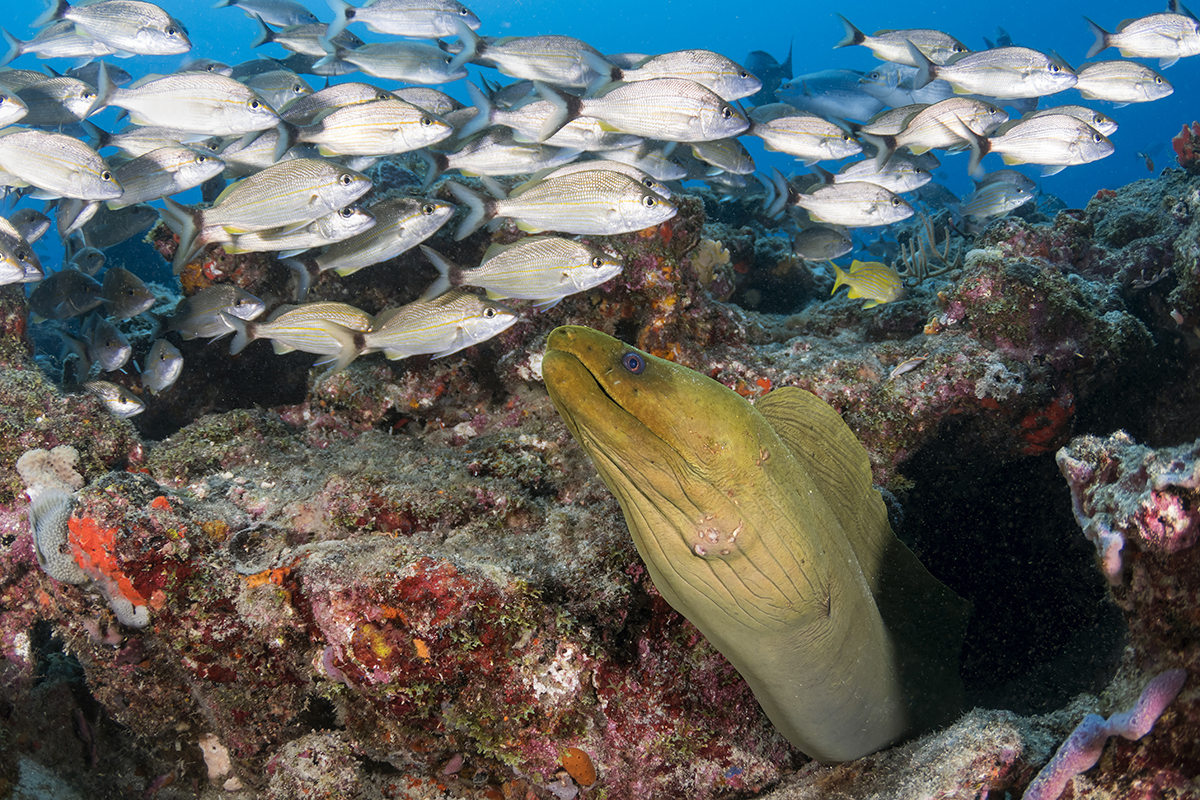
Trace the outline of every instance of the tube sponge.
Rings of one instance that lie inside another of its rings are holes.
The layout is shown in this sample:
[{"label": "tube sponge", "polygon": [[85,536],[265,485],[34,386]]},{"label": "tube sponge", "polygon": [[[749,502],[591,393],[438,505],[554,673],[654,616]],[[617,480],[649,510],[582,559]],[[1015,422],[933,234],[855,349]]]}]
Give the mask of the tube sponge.
[{"label": "tube sponge", "polygon": [[1182,669],[1171,669],[1160,674],[1150,681],[1132,709],[1105,719],[1097,714],[1088,714],[1060,747],[1053,757],[1030,784],[1024,795],[1024,800],[1057,800],[1069,780],[1097,763],[1108,738],[1113,735],[1119,735],[1132,741],[1138,740],[1151,730],[1156,720],[1179,693],[1186,679],[1186,672]]}]

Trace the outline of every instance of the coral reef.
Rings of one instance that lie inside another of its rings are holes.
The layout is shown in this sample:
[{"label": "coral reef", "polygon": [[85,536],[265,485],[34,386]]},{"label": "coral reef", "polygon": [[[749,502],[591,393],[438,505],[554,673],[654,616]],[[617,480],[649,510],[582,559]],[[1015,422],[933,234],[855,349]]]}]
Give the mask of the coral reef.
[{"label": "coral reef", "polygon": [[[0,713],[11,733],[0,739],[0,788],[26,786],[58,773],[78,796],[226,797],[735,798],[971,797],[1023,791],[1083,718],[1132,709],[1152,675],[1184,668],[1190,680],[1142,740],[1111,739],[1096,766],[1068,780],[1075,797],[1197,797],[1196,586],[1197,445],[1177,446],[1200,437],[1200,179],[1170,169],[1041,223],[1010,218],[991,224],[951,273],[929,275],[904,298],[870,310],[828,294],[831,277],[786,263],[790,247],[740,201],[719,205],[682,193],[676,219],[642,232],[594,239],[626,261],[619,278],[521,320],[495,340],[440,360],[363,358],[339,375],[320,380],[306,355],[277,356],[261,343],[231,358],[222,346],[184,342],[185,375],[141,417],[115,421],[93,397],[62,393],[30,363],[20,292],[6,291],[0,353]],[[888,491],[898,533],[936,575],[975,605],[961,669],[975,710],[946,729],[841,766],[809,764],[772,729],[734,669],[653,589],[609,494],[554,412],[539,378],[545,337],[559,324],[588,325],[705,373],[751,399],[788,384],[811,390],[839,410],[869,452],[875,481]],[[354,300],[371,313],[417,297],[434,273],[415,253],[345,278],[315,276],[310,299]],[[32,530],[16,464],[26,451],[74,447],[80,476],[55,489],[71,498]],[[288,296],[289,271],[259,256],[204,255],[184,273],[193,288],[226,279],[273,300]],[[433,246],[460,264],[523,235],[508,223],[455,244],[442,235]],[[61,555],[90,581],[58,581],[39,565],[39,547],[54,534]],[[696,266],[720,241],[730,256],[706,287]],[[150,238],[168,259],[176,243],[159,228]]]},{"label": "coral reef", "polygon": [[1184,124],[1182,128],[1181,133],[1172,138],[1172,146],[1176,154],[1178,164],[1190,173],[1195,175],[1200,168],[1200,155],[1196,151],[1197,142],[1200,141],[1200,122],[1193,122],[1191,126]]}]

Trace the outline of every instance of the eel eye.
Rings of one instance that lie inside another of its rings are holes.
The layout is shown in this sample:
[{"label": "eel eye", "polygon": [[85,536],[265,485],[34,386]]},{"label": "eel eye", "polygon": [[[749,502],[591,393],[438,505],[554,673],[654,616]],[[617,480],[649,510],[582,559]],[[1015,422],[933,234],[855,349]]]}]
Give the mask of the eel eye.
[{"label": "eel eye", "polygon": [[643,357],[639,354],[635,352],[628,352],[621,357],[621,364],[626,370],[635,375],[641,374],[645,368],[645,362]]}]

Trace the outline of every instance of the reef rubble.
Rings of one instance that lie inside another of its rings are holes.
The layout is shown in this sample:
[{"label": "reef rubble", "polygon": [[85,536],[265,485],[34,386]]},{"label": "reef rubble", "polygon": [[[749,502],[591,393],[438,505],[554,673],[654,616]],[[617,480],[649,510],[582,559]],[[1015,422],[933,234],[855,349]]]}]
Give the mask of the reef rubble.
[{"label": "reef rubble", "polygon": [[[338,375],[319,377],[306,356],[275,356],[263,342],[232,358],[215,347],[188,342],[189,371],[156,412],[117,421],[93,397],[63,393],[33,365],[19,291],[0,294],[0,571],[0,798],[47,779],[82,797],[431,798],[893,798],[1018,796],[1087,713],[1109,716],[1132,707],[1150,678],[1169,668],[1187,669],[1188,681],[1145,738],[1110,740],[1097,766],[1067,781],[1073,798],[1199,798],[1196,479],[1200,355],[1200,179],[1169,169],[1161,177],[1097,195],[1086,208],[996,222],[975,240],[958,270],[921,281],[905,298],[864,312],[856,301],[822,297],[830,284],[816,271],[800,276],[792,314],[755,312],[753,292],[788,278],[770,224],[710,221],[700,197],[683,197],[677,218],[650,230],[606,239],[627,265],[610,283],[523,319],[495,340],[440,360],[363,358]],[[589,325],[711,376],[751,399],[786,384],[808,389],[835,406],[866,447],[898,533],[942,580],[975,605],[961,668],[974,710],[947,729],[843,765],[810,764],[773,730],[737,673],[654,589],[629,538],[617,506],[553,410],[539,378],[545,336],[559,324]],[[17,458],[66,444],[78,450],[80,474],[61,541],[92,570],[80,584],[58,582],[40,568]],[[310,299],[337,299],[358,290],[381,308],[415,292],[430,269],[411,253],[372,279],[317,277]],[[283,292],[285,273],[235,258],[220,268],[260,294]],[[521,235],[508,224],[442,250],[457,262]],[[1083,533],[1087,526],[1122,538],[1119,571]],[[149,617],[143,628],[121,623],[110,605],[114,593]],[[184,272],[196,290],[218,273],[202,265]],[[168,257],[173,243],[158,230],[154,245]]]}]

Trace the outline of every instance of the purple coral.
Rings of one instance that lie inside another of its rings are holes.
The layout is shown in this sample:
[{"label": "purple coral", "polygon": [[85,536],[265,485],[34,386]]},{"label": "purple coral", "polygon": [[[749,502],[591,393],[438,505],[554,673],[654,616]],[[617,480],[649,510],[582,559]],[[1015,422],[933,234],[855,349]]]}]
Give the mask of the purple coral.
[{"label": "purple coral", "polygon": [[1138,740],[1151,730],[1156,720],[1179,693],[1186,679],[1186,672],[1182,669],[1171,669],[1160,674],[1149,682],[1133,708],[1128,711],[1114,715],[1107,720],[1097,714],[1088,714],[1060,747],[1053,757],[1030,784],[1024,796],[1024,800],[1055,800],[1060,796],[1069,780],[1097,763],[1108,738],[1113,735],[1119,735],[1132,741]]}]

